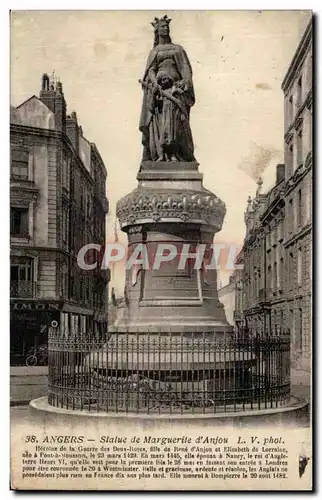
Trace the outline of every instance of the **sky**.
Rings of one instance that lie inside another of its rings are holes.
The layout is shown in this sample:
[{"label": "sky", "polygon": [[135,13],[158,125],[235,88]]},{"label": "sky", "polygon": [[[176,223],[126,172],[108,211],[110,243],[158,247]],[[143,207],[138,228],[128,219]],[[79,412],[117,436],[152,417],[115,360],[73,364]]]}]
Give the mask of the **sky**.
[{"label": "sky", "polygon": [[[284,105],[281,83],[311,15],[308,11],[18,11],[11,15],[11,104],[17,106],[32,95],[39,95],[41,77],[44,72],[51,74],[53,70],[62,83],[69,113],[75,110],[85,136],[97,145],[108,171],[107,193],[110,203],[110,212],[107,219],[107,242],[114,242],[115,207],[117,200],[136,187],[136,178],[142,155],[141,137],[138,127],[143,93],[137,79],[142,77],[149,52],[153,45],[153,29],[150,23],[155,17],[167,14],[172,20],[170,25],[172,41],[184,47],[192,64],[196,101],[191,111],[191,126],[199,169],[204,175],[204,185],[226,203],[227,212],[222,230],[216,237],[215,242],[242,245],[245,232],[244,212],[248,195],[254,195],[257,187],[252,172],[256,163],[264,169],[263,192],[274,185],[276,163],[283,163]],[[123,266],[115,267],[112,284],[121,295],[123,288]],[[228,281],[229,271],[221,270],[218,278],[224,284]],[[119,234],[120,241],[126,242],[126,235]]]}]

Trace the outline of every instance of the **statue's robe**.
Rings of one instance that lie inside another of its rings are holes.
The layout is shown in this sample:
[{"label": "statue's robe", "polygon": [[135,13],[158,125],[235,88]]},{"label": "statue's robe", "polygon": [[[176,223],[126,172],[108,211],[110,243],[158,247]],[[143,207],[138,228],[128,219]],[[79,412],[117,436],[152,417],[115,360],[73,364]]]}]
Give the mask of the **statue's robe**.
[{"label": "statue's robe", "polygon": [[[182,129],[183,135],[182,146],[184,150],[184,159],[187,161],[194,161],[193,152],[193,142],[189,122],[190,108],[195,102],[195,98],[192,77],[192,69],[187,55],[184,49],[179,45],[171,44],[171,57],[174,58],[180,79],[185,83],[185,90],[180,96],[176,96],[181,102],[185,110],[185,114],[187,117],[187,122],[183,124]],[[155,114],[155,97],[150,89],[144,87],[144,93],[139,128],[142,133],[142,143],[145,147],[145,151],[143,155],[143,159],[156,159],[156,147],[151,152],[151,142],[150,138],[151,130],[151,123]],[[145,70],[142,81],[146,83],[150,83],[149,75],[149,71],[155,63],[159,48],[155,46],[149,54]]]}]

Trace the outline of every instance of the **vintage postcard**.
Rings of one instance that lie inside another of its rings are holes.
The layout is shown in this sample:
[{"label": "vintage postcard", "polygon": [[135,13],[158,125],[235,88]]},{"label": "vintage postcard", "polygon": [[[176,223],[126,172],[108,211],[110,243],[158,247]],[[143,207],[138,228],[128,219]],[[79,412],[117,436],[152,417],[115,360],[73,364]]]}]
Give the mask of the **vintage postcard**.
[{"label": "vintage postcard", "polygon": [[10,96],[10,349],[11,485],[12,490],[182,490],[187,491],[312,490],[312,294],[312,64],[313,14],[310,10],[252,11],[15,11],[11,11]]}]

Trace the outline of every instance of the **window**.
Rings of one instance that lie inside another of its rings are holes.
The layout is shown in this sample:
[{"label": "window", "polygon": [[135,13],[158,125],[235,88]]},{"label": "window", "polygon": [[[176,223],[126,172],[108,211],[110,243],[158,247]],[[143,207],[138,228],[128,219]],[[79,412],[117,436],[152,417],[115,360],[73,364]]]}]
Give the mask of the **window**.
[{"label": "window", "polygon": [[61,297],[68,297],[68,280],[69,278],[68,267],[67,263],[63,263],[61,266],[60,271],[60,293]]},{"label": "window", "polygon": [[299,108],[302,104],[302,78],[301,76],[298,80],[297,85],[297,105]]},{"label": "window", "polygon": [[282,308],[280,311],[280,330],[283,334],[284,332],[284,314]]},{"label": "window", "polygon": [[289,121],[289,125],[292,122],[293,118],[293,96],[290,96],[289,100],[288,111]]},{"label": "window", "polygon": [[268,292],[269,295],[270,293],[271,288],[272,290],[272,269],[270,265],[269,265],[267,269],[267,285],[269,289]]},{"label": "window", "polygon": [[91,215],[92,203],[91,194],[88,193],[87,196],[87,205],[86,209],[87,213],[87,217],[90,217]]},{"label": "window", "polygon": [[296,348],[297,348],[301,351],[302,351],[303,345],[303,326],[302,328],[303,322],[303,317],[302,308],[299,308],[298,321],[297,329]]},{"label": "window", "polygon": [[301,286],[302,284],[302,250],[300,247],[298,250],[298,257],[297,274],[297,282],[298,286]]},{"label": "window", "polygon": [[80,208],[85,211],[86,205],[86,189],[84,185],[83,184],[80,188]]},{"label": "window", "polygon": [[261,279],[261,271],[259,268],[257,272],[258,274],[258,279],[257,288],[258,286],[257,291],[257,296],[259,295],[259,291],[262,286]]},{"label": "window", "polygon": [[278,279],[277,268],[277,264],[278,263],[274,262],[273,269],[273,292],[275,296],[278,286]]},{"label": "window", "polygon": [[294,220],[293,200],[291,198],[289,201],[289,234],[292,234],[293,230]]},{"label": "window", "polygon": [[90,300],[90,282],[88,277],[86,280],[85,286],[86,284],[85,294],[85,298],[86,300]]},{"label": "window", "polygon": [[280,290],[283,290],[284,284],[284,260],[282,256],[280,259],[279,282],[279,286]]},{"label": "window", "polygon": [[69,188],[69,181],[68,183],[69,175],[69,163],[68,159],[64,158],[63,159],[62,178],[62,183],[64,188],[68,190]]},{"label": "window", "polygon": [[29,153],[26,151],[13,150],[11,153],[11,177],[14,179],[24,180],[28,180],[28,174],[29,170],[28,166],[29,160]]},{"label": "window", "polygon": [[302,224],[302,193],[301,189],[299,189],[297,199],[297,220],[298,226],[301,226]]},{"label": "window", "polygon": [[20,236],[28,236],[28,208],[11,208],[10,217],[10,231],[11,235]]},{"label": "window", "polygon": [[74,298],[75,296],[75,277],[73,274],[70,276],[69,287],[69,292],[68,294],[69,298]]},{"label": "window", "polygon": [[292,175],[293,173],[293,144],[291,143],[288,148],[288,171],[290,172],[289,175]]},{"label": "window", "polygon": [[299,130],[297,134],[297,163],[296,167],[303,164],[303,145],[302,134],[302,130]]},{"label": "window", "polygon": [[29,258],[21,257],[16,257],[11,260],[10,273],[10,297],[23,297],[33,298],[33,259]]},{"label": "window", "polygon": [[68,237],[69,231],[68,232],[69,227],[68,213],[68,206],[67,204],[63,204],[62,213],[62,234],[63,244],[66,245],[67,245],[68,241]]},{"label": "window", "polygon": [[70,187],[70,195],[71,199],[73,199],[74,201],[75,195],[75,179],[72,175],[72,171],[71,169],[70,176],[71,174]]},{"label": "window", "polygon": [[277,241],[280,242],[283,240],[283,235],[284,237],[283,230],[283,221],[280,221],[277,226]]},{"label": "window", "polygon": [[293,290],[293,253],[290,253],[288,257],[288,287],[289,291]]},{"label": "window", "polygon": [[289,259],[289,270],[288,268],[289,276],[289,290],[293,290],[296,279],[296,271],[297,271],[295,267],[295,260],[294,256],[292,252],[290,252]]},{"label": "window", "polygon": [[295,255],[291,254],[292,262],[292,266],[293,286],[294,288],[297,281],[297,264]]},{"label": "window", "polygon": [[292,345],[294,341],[294,322],[293,311],[291,308],[289,311],[288,327],[291,339]]}]

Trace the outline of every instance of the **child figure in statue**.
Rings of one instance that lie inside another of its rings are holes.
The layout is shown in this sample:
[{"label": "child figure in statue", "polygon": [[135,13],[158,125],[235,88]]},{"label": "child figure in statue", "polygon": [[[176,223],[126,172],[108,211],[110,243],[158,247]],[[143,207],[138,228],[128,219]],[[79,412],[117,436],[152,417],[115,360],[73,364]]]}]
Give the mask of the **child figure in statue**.
[{"label": "child figure in statue", "polygon": [[143,160],[162,161],[195,161],[193,141],[189,122],[190,108],[195,103],[191,66],[183,47],[172,43],[169,34],[169,19],[165,16],[152,23],[155,29],[155,45],[148,58],[146,70],[142,82],[144,93],[140,124],[140,129],[143,135],[142,140],[144,147]]},{"label": "child figure in statue", "polygon": [[[171,96],[175,98],[183,93],[182,89],[174,83],[172,77],[165,72],[159,72],[157,78],[157,87],[154,87],[155,91],[155,124],[157,128],[155,136],[159,136],[156,145],[158,156],[157,161],[172,161],[176,162],[180,159],[179,148],[181,128],[185,126],[183,123],[186,118],[184,110],[180,109],[180,102],[176,103],[177,100],[168,98]],[[162,90],[167,92],[162,94]]]}]

